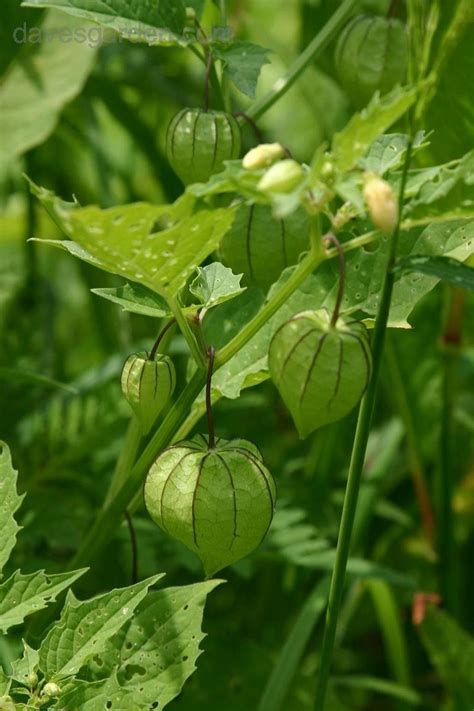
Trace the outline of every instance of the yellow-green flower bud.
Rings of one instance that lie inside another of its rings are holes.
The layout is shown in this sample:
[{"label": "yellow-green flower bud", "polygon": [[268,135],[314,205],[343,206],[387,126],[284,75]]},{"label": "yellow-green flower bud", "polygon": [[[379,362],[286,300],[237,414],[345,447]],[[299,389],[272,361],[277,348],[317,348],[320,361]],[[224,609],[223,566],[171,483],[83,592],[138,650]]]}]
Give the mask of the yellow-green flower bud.
[{"label": "yellow-green flower bud", "polygon": [[278,143],[274,143],[270,144],[261,144],[247,152],[242,161],[243,167],[250,170],[268,167],[277,160],[281,158],[285,155],[285,149]]},{"label": "yellow-green flower bud", "polygon": [[368,208],[369,214],[375,227],[386,233],[393,232],[398,220],[398,202],[395,194],[390,184],[374,173],[370,173],[366,175],[364,182],[363,195]]}]

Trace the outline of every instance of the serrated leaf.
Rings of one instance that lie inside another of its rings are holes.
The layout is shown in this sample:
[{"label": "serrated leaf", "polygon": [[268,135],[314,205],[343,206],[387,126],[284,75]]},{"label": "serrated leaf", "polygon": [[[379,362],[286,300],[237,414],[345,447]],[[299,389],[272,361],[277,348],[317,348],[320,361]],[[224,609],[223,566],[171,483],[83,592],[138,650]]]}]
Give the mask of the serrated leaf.
[{"label": "serrated leaf", "polygon": [[462,709],[471,709],[474,697],[474,639],[466,632],[458,624],[449,614],[430,605],[424,620],[418,628],[423,643],[433,664],[447,688],[451,696]]},{"label": "serrated leaf", "polygon": [[85,573],[87,569],[83,569],[69,573],[47,575],[43,570],[24,576],[20,571],[16,571],[10,578],[0,585],[0,630],[5,632],[11,627],[22,623],[27,616],[47,607],[49,603],[54,601],[59,593],[69,587],[76,580]]},{"label": "serrated leaf", "polygon": [[397,88],[382,97],[376,94],[366,108],[359,112],[354,114],[343,130],[334,136],[331,154],[335,169],[340,173],[344,173],[356,166],[357,162],[365,155],[370,145],[406,112],[415,102],[417,94],[414,88]]},{"label": "serrated leaf", "polygon": [[216,42],[213,46],[213,56],[222,61],[224,65],[224,72],[241,92],[252,98],[255,96],[256,88],[262,67],[269,62],[268,55],[272,51],[253,43],[246,41],[237,41],[227,46]]},{"label": "serrated leaf", "polygon": [[457,260],[446,257],[441,257],[433,256],[429,257],[423,256],[412,256],[399,261],[394,269],[395,273],[410,273],[415,272],[435,277],[441,280],[445,281],[458,288],[463,288],[474,292],[474,268],[468,266]]},{"label": "serrated leaf", "polygon": [[[61,708],[65,711],[80,709],[93,711],[98,708],[105,708],[106,701],[112,701],[111,709],[149,709],[151,704],[158,703],[157,708],[162,709],[179,694],[184,684],[195,669],[195,663],[202,651],[198,648],[204,636],[201,628],[204,606],[207,596],[222,581],[212,580],[192,585],[165,589],[148,595],[141,604],[132,621],[108,643],[104,653],[91,662],[91,668],[102,676],[110,673],[109,679],[93,685],[76,685],[72,690],[61,697]],[[128,706],[132,698],[135,705]]]},{"label": "serrated leaf", "polygon": [[20,506],[24,497],[17,494],[17,471],[13,469],[12,464],[10,450],[6,443],[0,440],[0,529],[2,533],[0,537],[0,578],[4,565],[8,560],[12,550],[15,545],[17,533],[20,529],[13,516]]},{"label": "serrated leaf", "polygon": [[28,679],[29,676],[37,671],[39,659],[39,655],[38,651],[32,648],[23,640],[23,654],[21,658],[12,662],[12,670],[11,675],[13,679],[24,685],[29,686]]},{"label": "serrated leaf", "polygon": [[[195,200],[188,192],[171,205],[155,205],[139,203],[115,207],[103,210],[95,206],[82,208],[58,199],[50,192],[31,183],[31,189],[68,237],[85,251],[81,253],[76,249],[77,256],[90,262],[92,258],[99,267],[141,284],[166,297],[176,296],[196,267],[216,249],[222,237],[232,224],[235,208],[203,209],[194,213]],[[56,246],[63,246],[61,241]]]},{"label": "serrated leaf", "polygon": [[70,32],[72,36],[81,29],[85,33],[89,27],[85,23],[53,13],[48,13],[40,27],[35,29],[35,33],[48,33],[49,40],[35,43],[30,46],[28,54],[13,63],[0,87],[0,96],[1,136],[8,136],[8,140],[2,140],[0,148],[0,165],[6,166],[18,156],[44,141],[53,131],[63,106],[79,93],[93,65],[97,50],[83,42],[71,41],[61,41],[59,33]]},{"label": "serrated leaf", "polygon": [[108,29],[117,31],[121,37],[136,42],[145,42],[150,45],[187,44],[186,39],[183,33],[186,20],[185,4],[180,0],[143,0],[131,3],[126,0],[27,0],[22,3],[22,7],[55,8],[77,17],[97,23]]},{"label": "serrated leaf", "polygon": [[76,674],[91,656],[102,653],[108,639],[116,633],[132,616],[136,607],[146,596],[149,588],[162,578],[164,574],[158,574],[135,585],[110,592],[82,602],[69,593],[59,621],[50,631],[42,643],[40,649],[40,668],[48,679],[59,679]]},{"label": "serrated leaf", "polygon": [[203,267],[198,267],[198,274],[190,285],[189,290],[199,301],[199,305],[207,309],[234,298],[245,291],[245,287],[241,287],[240,283],[243,275],[235,275],[230,268],[228,268],[218,262],[214,262]]}]

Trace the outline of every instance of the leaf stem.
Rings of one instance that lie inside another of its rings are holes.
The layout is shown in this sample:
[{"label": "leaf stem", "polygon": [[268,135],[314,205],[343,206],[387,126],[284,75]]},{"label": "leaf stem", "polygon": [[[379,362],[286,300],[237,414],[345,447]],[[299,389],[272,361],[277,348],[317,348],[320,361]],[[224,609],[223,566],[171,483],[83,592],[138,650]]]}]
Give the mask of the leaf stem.
[{"label": "leaf stem", "polygon": [[212,405],[212,378],[214,366],[215,350],[213,346],[210,346],[208,350],[208,358],[209,362],[206,385],[206,407],[208,427],[209,445],[208,444],[210,450],[215,449],[215,432]]},{"label": "leaf stem", "polygon": [[264,96],[253,103],[246,111],[247,115],[253,119],[258,119],[276,103],[291,87],[303,72],[337,35],[344,24],[357,6],[357,0],[345,0],[293,64],[285,76],[276,81],[271,90]]},{"label": "leaf stem", "polygon": [[204,369],[206,366],[206,360],[205,355],[199,346],[196,340],[190,325],[185,315],[176,300],[170,298],[168,302],[176,322],[180,329],[182,334],[186,340],[192,355],[199,369]]},{"label": "leaf stem", "polygon": [[344,586],[348,558],[350,549],[353,526],[364,463],[378,383],[378,379],[395,278],[393,270],[395,262],[400,232],[403,201],[412,151],[413,135],[411,131],[407,147],[399,195],[399,216],[389,244],[389,252],[380,303],[374,329],[372,346],[373,360],[373,371],[371,380],[360,407],[342,513],[339,531],[335,563],[332,576],[328,603],[314,707],[316,711],[324,711],[325,702],[336,632],[338,615]]},{"label": "leaf stem", "polygon": [[338,239],[333,234],[329,233],[323,239],[323,241],[331,242],[335,245],[339,259],[339,281],[337,297],[331,321],[331,326],[336,326],[339,317],[340,309],[345,290],[346,272],[345,256],[341,245]]}]

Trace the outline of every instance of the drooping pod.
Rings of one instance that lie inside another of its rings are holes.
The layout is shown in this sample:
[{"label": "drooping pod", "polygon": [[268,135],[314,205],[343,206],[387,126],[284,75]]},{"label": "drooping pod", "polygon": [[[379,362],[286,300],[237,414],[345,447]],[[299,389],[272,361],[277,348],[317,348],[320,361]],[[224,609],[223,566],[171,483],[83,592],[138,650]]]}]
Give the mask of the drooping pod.
[{"label": "drooping pod", "polygon": [[176,383],[176,375],[174,365],[170,358],[165,355],[158,354],[151,361],[144,352],[129,356],[122,371],[121,382],[122,391],[139,421],[144,435],[149,432],[159,414],[165,406],[173,393]]},{"label": "drooping pod", "polygon": [[232,227],[225,235],[219,248],[219,257],[224,264],[229,267],[237,274],[244,273],[243,283],[249,286],[258,286],[266,290],[277,280],[284,269],[296,263],[301,253],[309,248],[309,218],[302,207],[281,221],[274,219],[270,206],[257,204],[253,205],[242,204],[237,211]]},{"label": "drooping pod", "polygon": [[361,108],[367,104],[376,90],[383,94],[389,91],[397,84],[405,81],[407,69],[408,49],[408,38],[404,25],[398,20],[375,16],[361,15],[356,17],[349,23],[341,34],[336,47],[335,60],[337,71],[342,85],[356,107]]},{"label": "drooping pod", "polygon": [[152,466],[146,479],[144,493],[146,506],[153,520],[169,535],[179,540],[200,557],[208,577],[224,567],[240,559],[256,548],[264,538],[272,520],[276,496],[275,485],[272,477],[264,465],[259,451],[253,444],[241,439],[227,441],[217,439],[213,448],[209,448],[208,438],[200,435],[189,441],[184,441],[163,451]]},{"label": "drooping pod", "polygon": [[333,326],[330,314],[326,309],[315,311],[305,311],[295,315],[278,329],[270,343],[269,366],[271,376],[292,416],[298,431],[302,438],[318,428],[342,418],[356,406],[367,387],[371,374],[371,353],[364,324],[354,321],[348,321],[340,316]]},{"label": "drooping pod", "polygon": [[185,185],[197,182],[206,182],[214,174],[224,170],[224,161],[238,158],[241,147],[241,135],[240,128],[236,120],[232,115],[222,111],[208,111],[191,108],[187,108],[180,111],[170,122],[167,133],[167,157],[172,167]]}]

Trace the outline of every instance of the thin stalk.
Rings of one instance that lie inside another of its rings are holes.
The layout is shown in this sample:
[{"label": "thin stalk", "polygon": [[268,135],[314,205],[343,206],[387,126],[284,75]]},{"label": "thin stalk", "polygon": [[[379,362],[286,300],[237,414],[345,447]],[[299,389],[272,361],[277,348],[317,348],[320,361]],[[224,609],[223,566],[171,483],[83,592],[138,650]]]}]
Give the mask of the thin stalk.
[{"label": "thin stalk", "polygon": [[131,547],[131,585],[135,584],[138,580],[138,550],[136,533],[131,514],[127,511],[125,511],[125,517],[127,524],[129,532]]},{"label": "thin stalk", "polygon": [[205,354],[200,348],[196,340],[186,316],[182,311],[179,305],[175,299],[169,299],[169,305],[182,334],[186,340],[192,355],[196,363],[200,369],[204,369],[206,366],[206,361]]},{"label": "thin stalk", "polygon": [[338,239],[332,234],[328,234],[324,237],[324,241],[330,242],[335,245],[339,259],[339,281],[337,297],[331,320],[331,326],[335,326],[339,318],[340,309],[344,295],[346,276],[346,268],[344,251]]},{"label": "thin stalk", "polygon": [[246,111],[247,115],[253,119],[258,119],[276,103],[293,85],[302,73],[329,44],[337,35],[357,6],[357,0],[345,0],[331,17],[326,24],[296,60],[285,76],[277,80],[270,91],[263,97],[255,101]]},{"label": "thin stalk", "polygon": [[208,427],[208,446],[210,450],[215,448],[215,431],[212,407],[212,378],[214,366],[215,350],[212,345],[208,350],[208,358],[209,362],[208,369],[206,387],[206,407]]},{"label": "thin stalk", "polygon": [[237,111],[232,115],[236,118],[242,118],[252,129],[256,138],[258,144],[263,143],[263,135],[261,131],[255,121],[243,111]]},{"label": "thin stalk", "polygon": [[404,164],[399,196],[399,214],[396,226],[391,237],[384,281],[379,308],[375,324],[372,343],[373,365],[372,377],[360,407],[344,501],[337,546],[335,563],[333,571],[328,603],[314,707],[316,711],[324,711],[325,702],[336,632],[338,614],[344,586],[347,564],[351,543],[352,532],[357,503],[378,383],[378,379],[393,290],[394,278],[393,268],[395,263],[400,232],[403,201],[408,172],[412,151],[412,135],[410,135]]},{"label": "thin stalk", "polygon": [[176,324],[176,320],[173,318],[161,331],[158,336],[150,352],[148,360],[152,361],[154,360],[158,351],[160,345],[163,339],[169,330]]},{"label": "thin stalk", "polygon": [[204,111],[207,112],[209,111],[209,92],[210,78],[211,70],[213,66],[213,57],[210,51],[207,58],[206,68],[204,88],[204,102],[203,100]]}]

